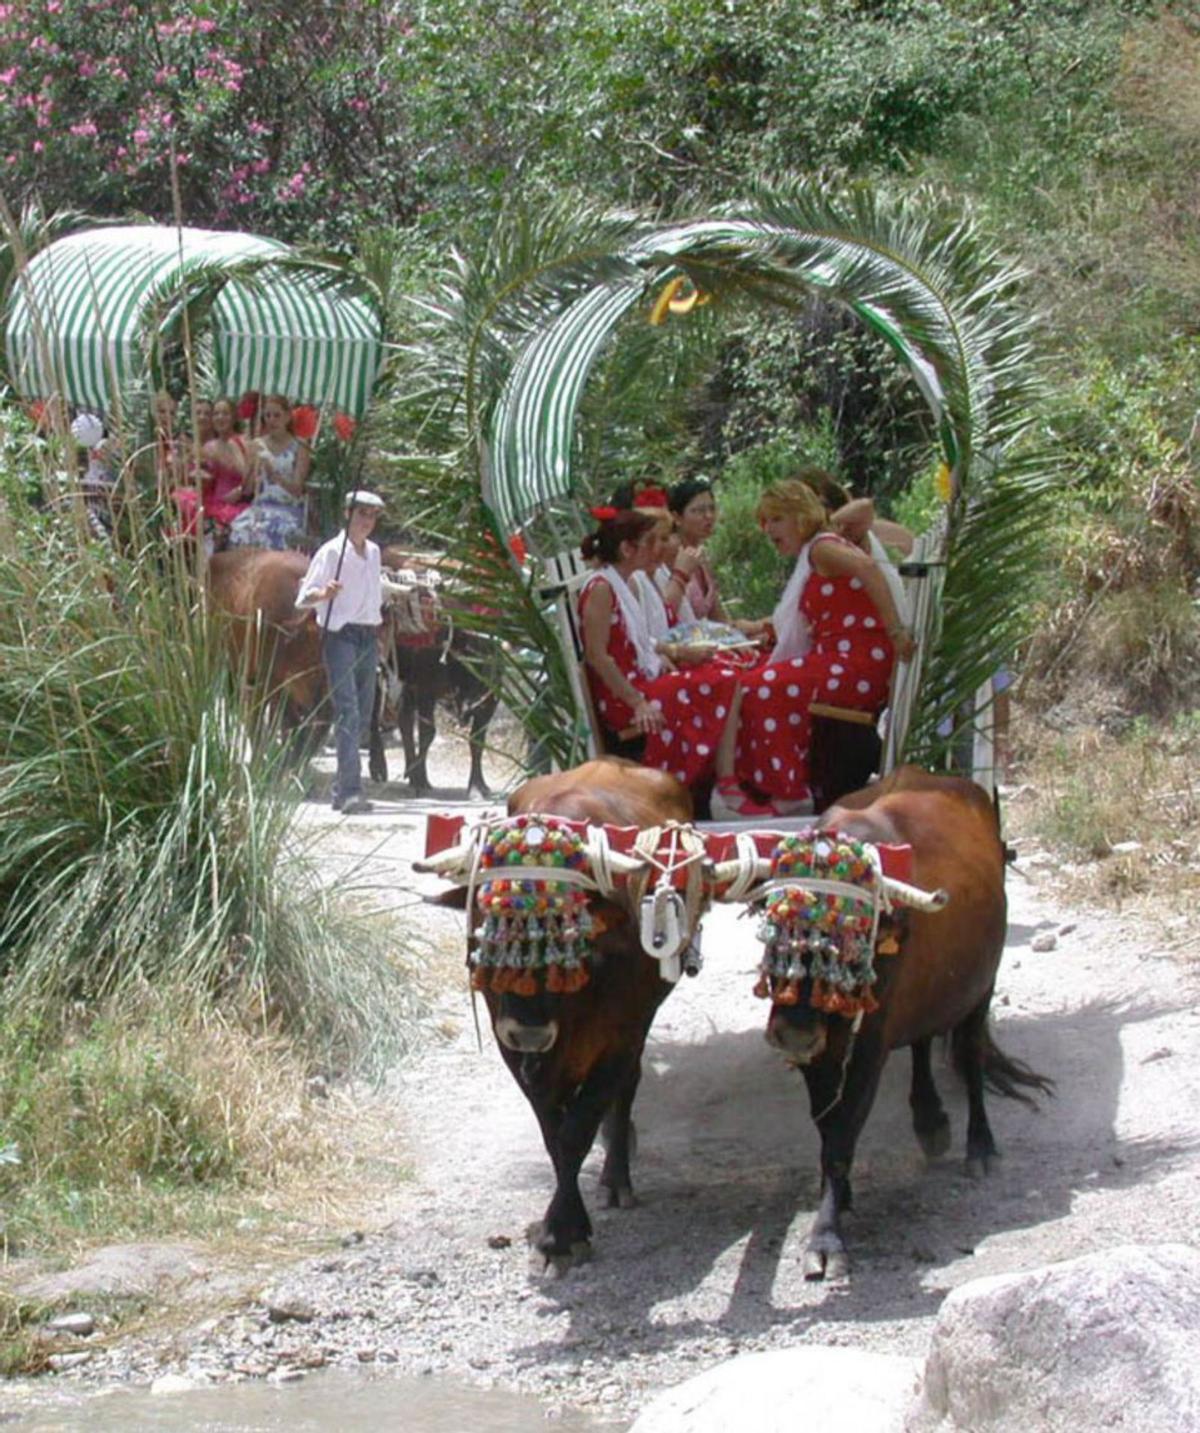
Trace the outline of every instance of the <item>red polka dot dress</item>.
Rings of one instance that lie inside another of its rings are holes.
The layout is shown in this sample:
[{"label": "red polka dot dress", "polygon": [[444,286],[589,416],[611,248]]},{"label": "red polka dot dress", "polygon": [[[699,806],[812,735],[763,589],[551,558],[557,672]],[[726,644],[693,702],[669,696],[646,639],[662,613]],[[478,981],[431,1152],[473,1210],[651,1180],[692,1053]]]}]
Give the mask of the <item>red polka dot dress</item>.
[{"label": "red polka dot dress", "polygon": [[[628,681],[664,712],[665,724],[661,731],[648,733],[642,764],[668,772],[688,786],[708,778],[714,774],[717,747],[737,685],[734,668],[718,661],[649,678],[639,669],[636,649],[625,627],[619,604],[614,603],[608,651]],[[607,730],[617,733],[633,724],[633,710],[588,667],[587,676],[599,719]],[[581,619],[590,596],[605,579],[596,574],[582,589],[579,600]]]},{"label": "red polka dot dress", "polygon": [[[742,676],[744,692],[734,770],[745,788],[780,800],[803,800],[809,796],[811,722],[809,707],[815,701],[877,713],[886,704],[895,653],[878,610],[858,578],[823,576],[813,569],[800,597],[800,609],[810,628],[811,647],[803,657],[761,664]],[[840,540],[833,534],[821,534],[812,543]]]}]

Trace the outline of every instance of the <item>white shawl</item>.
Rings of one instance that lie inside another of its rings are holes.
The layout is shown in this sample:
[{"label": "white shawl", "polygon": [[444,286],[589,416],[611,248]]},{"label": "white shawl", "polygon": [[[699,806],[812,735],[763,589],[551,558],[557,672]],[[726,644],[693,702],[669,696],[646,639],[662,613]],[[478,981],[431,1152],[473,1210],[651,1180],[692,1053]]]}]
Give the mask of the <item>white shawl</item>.
[{"label": "white shawl", "polygon": [[639,671],[649,679],[659,675],[663,668],[662,659],[654,649],[654,641],[645,615],[635,596],[618,571],[609,564],[599,569],[598,575],[606,581],[612,590],[629,638],[635,649]]},{"label": "white shawl", "polygon": [[[678,620],[680,624],[693,622],[697,620],[691,603],[687,596],[685,588],[678,605]],[[654,575],[654,580],[660,593],[665,600],[666,590],[672,580],[672,574],[669,568],[664,564],[659,566]]]},{"label": "white shawl", "polygon": [[668,613],[657,586],[647,573],[637,569],[632,575],[632,585],[636,597],[643,611],[653,642],[665,641],[670,627]]},{"label": "white shawl", "polygon": [[811,574],[810,551],[812,539],[799,552],[795,566],[771,619],[777,639],[770,660],[775,663],[803,657],[811,647],[811,632],[800,606],[805,587]]},{"label": "white shawl", "polygon": [[908,600],[900,574],[888,555],[886,549],[873,532],[867,532],[871,555],[879,567],[887,583],[895,604],[900,624],[907,627],[912,623]]}]

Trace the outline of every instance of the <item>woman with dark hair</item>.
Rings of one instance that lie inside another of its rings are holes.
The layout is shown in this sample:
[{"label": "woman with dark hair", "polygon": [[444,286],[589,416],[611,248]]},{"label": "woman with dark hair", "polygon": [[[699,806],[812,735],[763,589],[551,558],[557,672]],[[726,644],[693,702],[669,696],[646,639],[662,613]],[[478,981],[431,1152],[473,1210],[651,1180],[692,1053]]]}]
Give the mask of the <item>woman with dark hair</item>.
[{"label": "woman with dark hair", "polygon": [[794,570],[769,624],[773,645],[769,659],[743,676],[743,698],[732,773],[723,761],[714,802],[714,815],[783,816],[810,809],[811,703],[816,700],[877,714],[886,702],[894,661],[908,661],[916,650],[884,573],[874,559],[829,529],[827,511],[811,486],[795,477],[772,486],[763,495],[757,512],[764,531],[779,554],[794,559]]},{"label": "woman with dark hair", "polygon": [[695,619],[726,621],[715,578],[703,550],[704,543],[712,536],[717,516],[717,509],[711,482],[701,477],[691,477],[674,484],[668,496],[668,507],[674,517],[680,545],[674,557],[671,574],[672,582],[665,595],[667,601],[678,608],[685,597]]},{"label": "woman with dark hair", "polygon": [[582,544],[583,557],[601,564],[580,592],[579,609],[588,678],[601,724],[612,734],[634,731],[646,740],[643,764],[665,770],[689,786],[713,775],[720,740],[735,712],[736,675],[731,667],[715,661],[680,672],[659,649],[631,584],[635,571],[652,571],[658,560],[659,540],[654,519],[645,510],[594,509],[599,526]]}]

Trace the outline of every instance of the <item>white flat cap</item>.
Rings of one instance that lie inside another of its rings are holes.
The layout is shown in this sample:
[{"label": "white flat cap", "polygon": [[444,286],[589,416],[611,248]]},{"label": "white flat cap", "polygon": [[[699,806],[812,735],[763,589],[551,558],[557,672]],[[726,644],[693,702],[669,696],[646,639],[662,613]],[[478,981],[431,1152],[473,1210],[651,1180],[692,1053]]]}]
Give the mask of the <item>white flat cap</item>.
[{"label": "white flat cap", "polygon": [[384,501],[379,495],[366,490],[358,489],[346,493],[345,505],[348,511],[351,507],[362,508],[382,509],[385,505]]}]

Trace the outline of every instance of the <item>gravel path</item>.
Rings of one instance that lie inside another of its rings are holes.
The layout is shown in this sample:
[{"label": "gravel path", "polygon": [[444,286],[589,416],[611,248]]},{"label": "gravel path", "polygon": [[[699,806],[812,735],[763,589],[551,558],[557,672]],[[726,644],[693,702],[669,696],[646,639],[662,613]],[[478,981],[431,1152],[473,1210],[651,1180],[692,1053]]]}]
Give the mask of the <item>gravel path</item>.
[{"label": "gravel path", "polygon": [[[596,1206],[593,1153],[585,1183],[595,1225],[595,1260],[558,1279],[534,1271],[524,1233],[543,1210],[553,1183],[534,1119],[485,1030],[480,1051],[461,974],[462,916],[423,908],[420,927],[446,955],[447,983],[436,1014],[441,1033],[395,1079],[395,1116],[416,1171],[389,1226],[355,1245],[281,1272],[259,1301],[208,1324],[165,1366],[161,1347],[127,1345],[89,1363],[86,1377],[158,1375],[170,1367],[207,1377],[326,1363],[388,1362],[402,1372],[437,1372],[536,1394],[554,1406],[587,1408],[623,1420],[655,1392],[733,1354],[815,1342],[921,1355],[944,1293],[966,1281],[1126,1242],[1192,1239],[1200,1198],[1200,1022],[1197,969],[1184,952],[1156,949],[1122,918],[1056,909],[1049,893],[1054,872],[1040,866],[1036,882],[1019,868],[1010,878],[1010,934],[994,1012],[1002,1047],[1058,1081],[1059,1097],[1037,1113],[995,1097],[988,1108],[1004,1158],[986,1181],[971,1182],[961,1168],[966,1099],[948,1067],[938,1077],[956,1136],[951,1156],[927,1166],[910,1131],[905,1054],[891,1061],[856,1161],[856,1211],[847,1224],[853,1268],[848,1288],[806,1283],[802,1250],[817,1198],[817,1146],[799,1077],[764,1045],[765,1005],[751,995],[757,948],[750,923],[721,908],[705,924],[706,969],[672,994],[652,1031],[638,1106],[637,1209],[607,1211]],[[382,904],[402,905],[437,883],[411,874],[427,809],[449,806],[444,801],[383,803],[374,815],[345,821],[312,804],[303,819],[329,827],[323,846],[348,862],[369,856]]]}]

